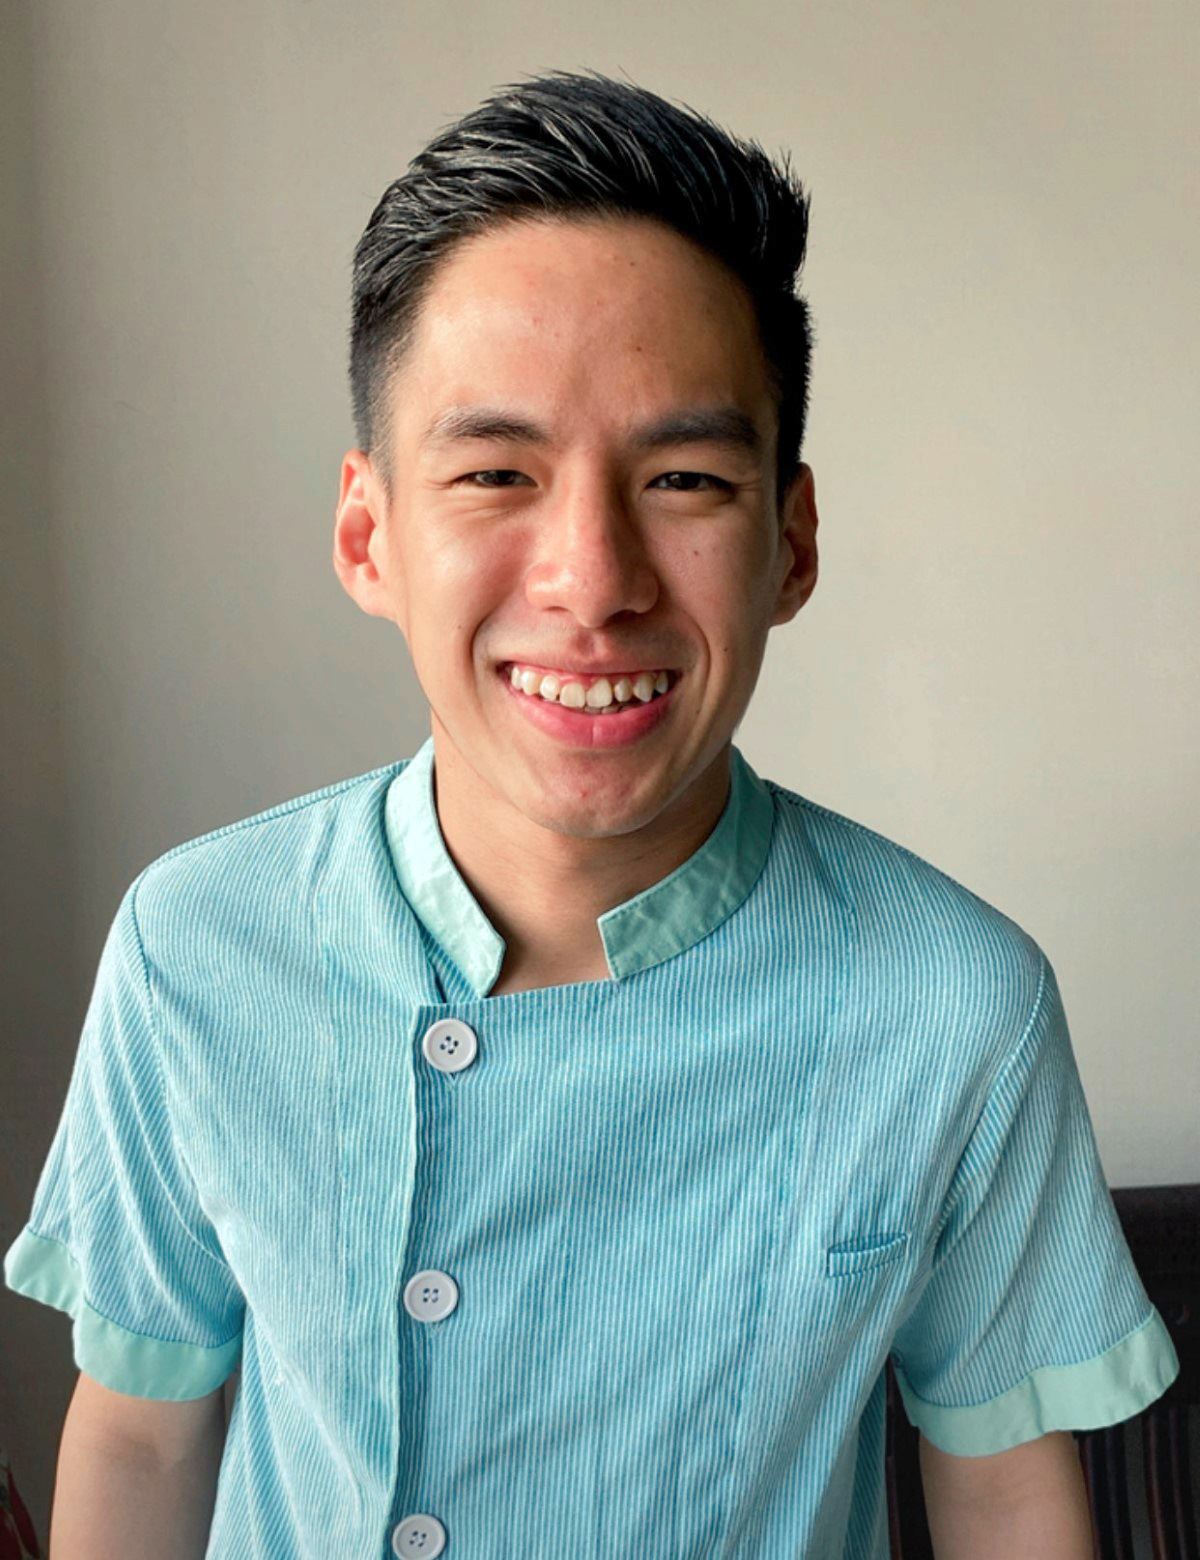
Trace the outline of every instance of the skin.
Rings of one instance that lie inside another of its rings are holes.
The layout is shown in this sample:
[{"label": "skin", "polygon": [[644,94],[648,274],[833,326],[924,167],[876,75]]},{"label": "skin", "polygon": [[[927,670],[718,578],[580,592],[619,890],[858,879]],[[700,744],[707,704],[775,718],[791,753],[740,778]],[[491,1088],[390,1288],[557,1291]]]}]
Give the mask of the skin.
[{"label": "skin", "polygon": [[[694,853],[715,827],[729,795],[730,744],[757,682],[769,630],[794,618],[815,587],[817,515],[812,471],[804,465],[777,507],[773,490],[777,424],[749,295],[725,266],[662,225],[646,219],[538,221],[511,224],[460,243],[441,264],[422,309],[412,350],[389,385],[392,492],[372,455],[355,448],[344,454],[332,562],[343,587],[365,612],[392,620],[404,636],[431,713],[438,819],[451,858],[507,946],[498,992],[609,977],[596,918],[666,876]],[[572,658],[598,659],[605,667],[677,667],[685,672],[666,720],[631,747],[569,747],[527,722],[497,678],[497,663],[510,659],[553,668]],[[672,409],[726,404],[746,410],[763,436],[761,458],[705,442],[635,453],[628,430]],[[503,407],[550,427],[553,447],[491,439],[430,450],[420,438],[432,416],[455,403]],[[669,477],[672,472],[700,472],[731,483],[728,491],[698,477]]]},{"label": "skin", "polygon": [[1054,1431],[996,1454],[968,1457],[949,1454],[918,1433],[919,1460],[934,1560],[1089,1560],[1094,1560],[1094,1534],[1082,1464],[1071,1432]]}]

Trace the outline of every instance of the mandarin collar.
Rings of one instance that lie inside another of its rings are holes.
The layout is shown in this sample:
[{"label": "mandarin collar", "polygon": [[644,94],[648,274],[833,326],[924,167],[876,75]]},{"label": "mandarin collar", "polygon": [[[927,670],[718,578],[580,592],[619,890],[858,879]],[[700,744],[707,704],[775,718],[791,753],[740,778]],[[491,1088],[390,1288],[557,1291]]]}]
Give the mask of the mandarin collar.
[{"label": "mandarin collar", "polygon": [[[658,882],[602,914],[597,922],[612,979],[621,980],[684,952],[711,933],[741,906],[759,877],[769,853],[774,814],[771,793],[734,744],[730,746],[730,789],[723,812],[710,835],[687,860]],[[506,945],[465,882],[446,847],[437,814],[434,787],[434,741],[432,734],[389,784],[384,808],[387,841],[402,892],[430,935],[462,973],[478,997],[485,997],[500,976]]]}]

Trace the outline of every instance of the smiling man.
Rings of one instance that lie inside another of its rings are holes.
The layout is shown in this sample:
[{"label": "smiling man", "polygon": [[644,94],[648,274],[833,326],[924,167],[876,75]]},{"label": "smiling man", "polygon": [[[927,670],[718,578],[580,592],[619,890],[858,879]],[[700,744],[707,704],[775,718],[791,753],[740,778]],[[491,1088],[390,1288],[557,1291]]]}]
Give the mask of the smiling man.
[{"label": "smiling man", "polygon": [[386,457],[352,451],[344,461],[334,557],[342,583],[364,610],[393,619],[403,632],[431,710],[438,823],[452,859],[506,948],[492,994],[610,977],[598,918],[680,869],[713,832],[730,793],[731,738],[752,696],[770,627],[792,619],[816,584],[816,515],[811,471],[803,467],[778,507],[774,490],[776,416],[749,299],[720,262],[654,219],[519,221],[461,243],[441,268],[424,302],[409,358],[388,383]]},{"label": "smiling man", "polygon": [[[105,1523],[123,1555],[292,1560],[310,1555],[884,1560],[888,1553],[884,1466],[887,1362],[921,1438],[922,1472],[937,1560],[1090,1560],[1090,1522],[1072,1431],[1122,1421],[1166,1391],[1179,1362],[1130,1258],[1105,1182],[1052,966],[1020,926],[902,846],[758,774],[732,741],[753,694],[770,631],[795,619],[818,580],[813,472],[800,460],[811,349],[808,307],[793,289],[806,246],[808,202],[785,166],[650,92],[594,74],[552,73],[504,91],[438,137],[382,196],[355,253],[351,376],[358,444],[343,460],[332,561],[349,596],[402,633],[431,717],[419,752],[183,844],[143,869],[123,898],[105,948],[64,1113],[25,1228],[5,1259],[9,1286],[72,1314],[80,1383],[64,1431],[50,1560],[95,1553]],[[241,1362],[241,1382],[226,1436],[220,1386]]]}]

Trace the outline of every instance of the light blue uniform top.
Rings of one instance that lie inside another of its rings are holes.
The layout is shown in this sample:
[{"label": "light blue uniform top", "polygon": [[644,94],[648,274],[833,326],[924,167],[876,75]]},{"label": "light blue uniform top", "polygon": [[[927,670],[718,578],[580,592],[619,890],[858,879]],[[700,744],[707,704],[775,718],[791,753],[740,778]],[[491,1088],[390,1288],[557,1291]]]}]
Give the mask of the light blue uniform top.
[{"label": "light blue uniform top", "polygon": [[891,1355],[909,1417],[938,1447],[967,1456],[998,1452],[1052,1430],[1097,1427],[1129,1418],[1165,1392],[1180,1364],[1129,1256],[1101,1166],[1054,973],[1037,944],[1012,921],[906,849],[758,775],[733,747],[729,798],[714,832],[676,872],[598,919],[612,978],[492,996],[505,948],[448,855],[436,818],[432,738],[413,756],[176,846],[142,871],[122,899],[105,946],[63,1111],[25,1228],[4,1259],[8,1287],[71,1314],[76,1364],[109,1388],[145,1398],[194,1399],[242,1368],[221,1468],[207,1560],[391,1560],[397,1555],[523,1560],[885,1560],[885,1361]]}]

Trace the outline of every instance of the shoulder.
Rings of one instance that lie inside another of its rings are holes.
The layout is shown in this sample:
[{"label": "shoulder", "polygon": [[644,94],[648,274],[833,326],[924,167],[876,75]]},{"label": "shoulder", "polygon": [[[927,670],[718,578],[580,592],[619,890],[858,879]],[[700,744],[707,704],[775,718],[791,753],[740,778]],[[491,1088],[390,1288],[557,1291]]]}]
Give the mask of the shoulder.
[{"label": "shoulder", "polygon": [[787,870],[818,872],[831,887],[849,929],[856,987],[865,1000],[905,1006],[929,1022],[935,1014],[959,1031],[964,1024],[1002,1040],[1022,1031],[1052,973],[1039,943],[1009,915],[915,851],[856,820],[769,780],[776,807],[777,835]]},{"label": "shoulder", "polygon": [[310,900],[325,864],[341,835],[369,844],[378,834],[388,784],[411,761],[406,759],[307,792],[177,844],[144,866],[124,896],[141,938],[171,943],[197,936],[210,921],[248,926],[282,920]]}]

